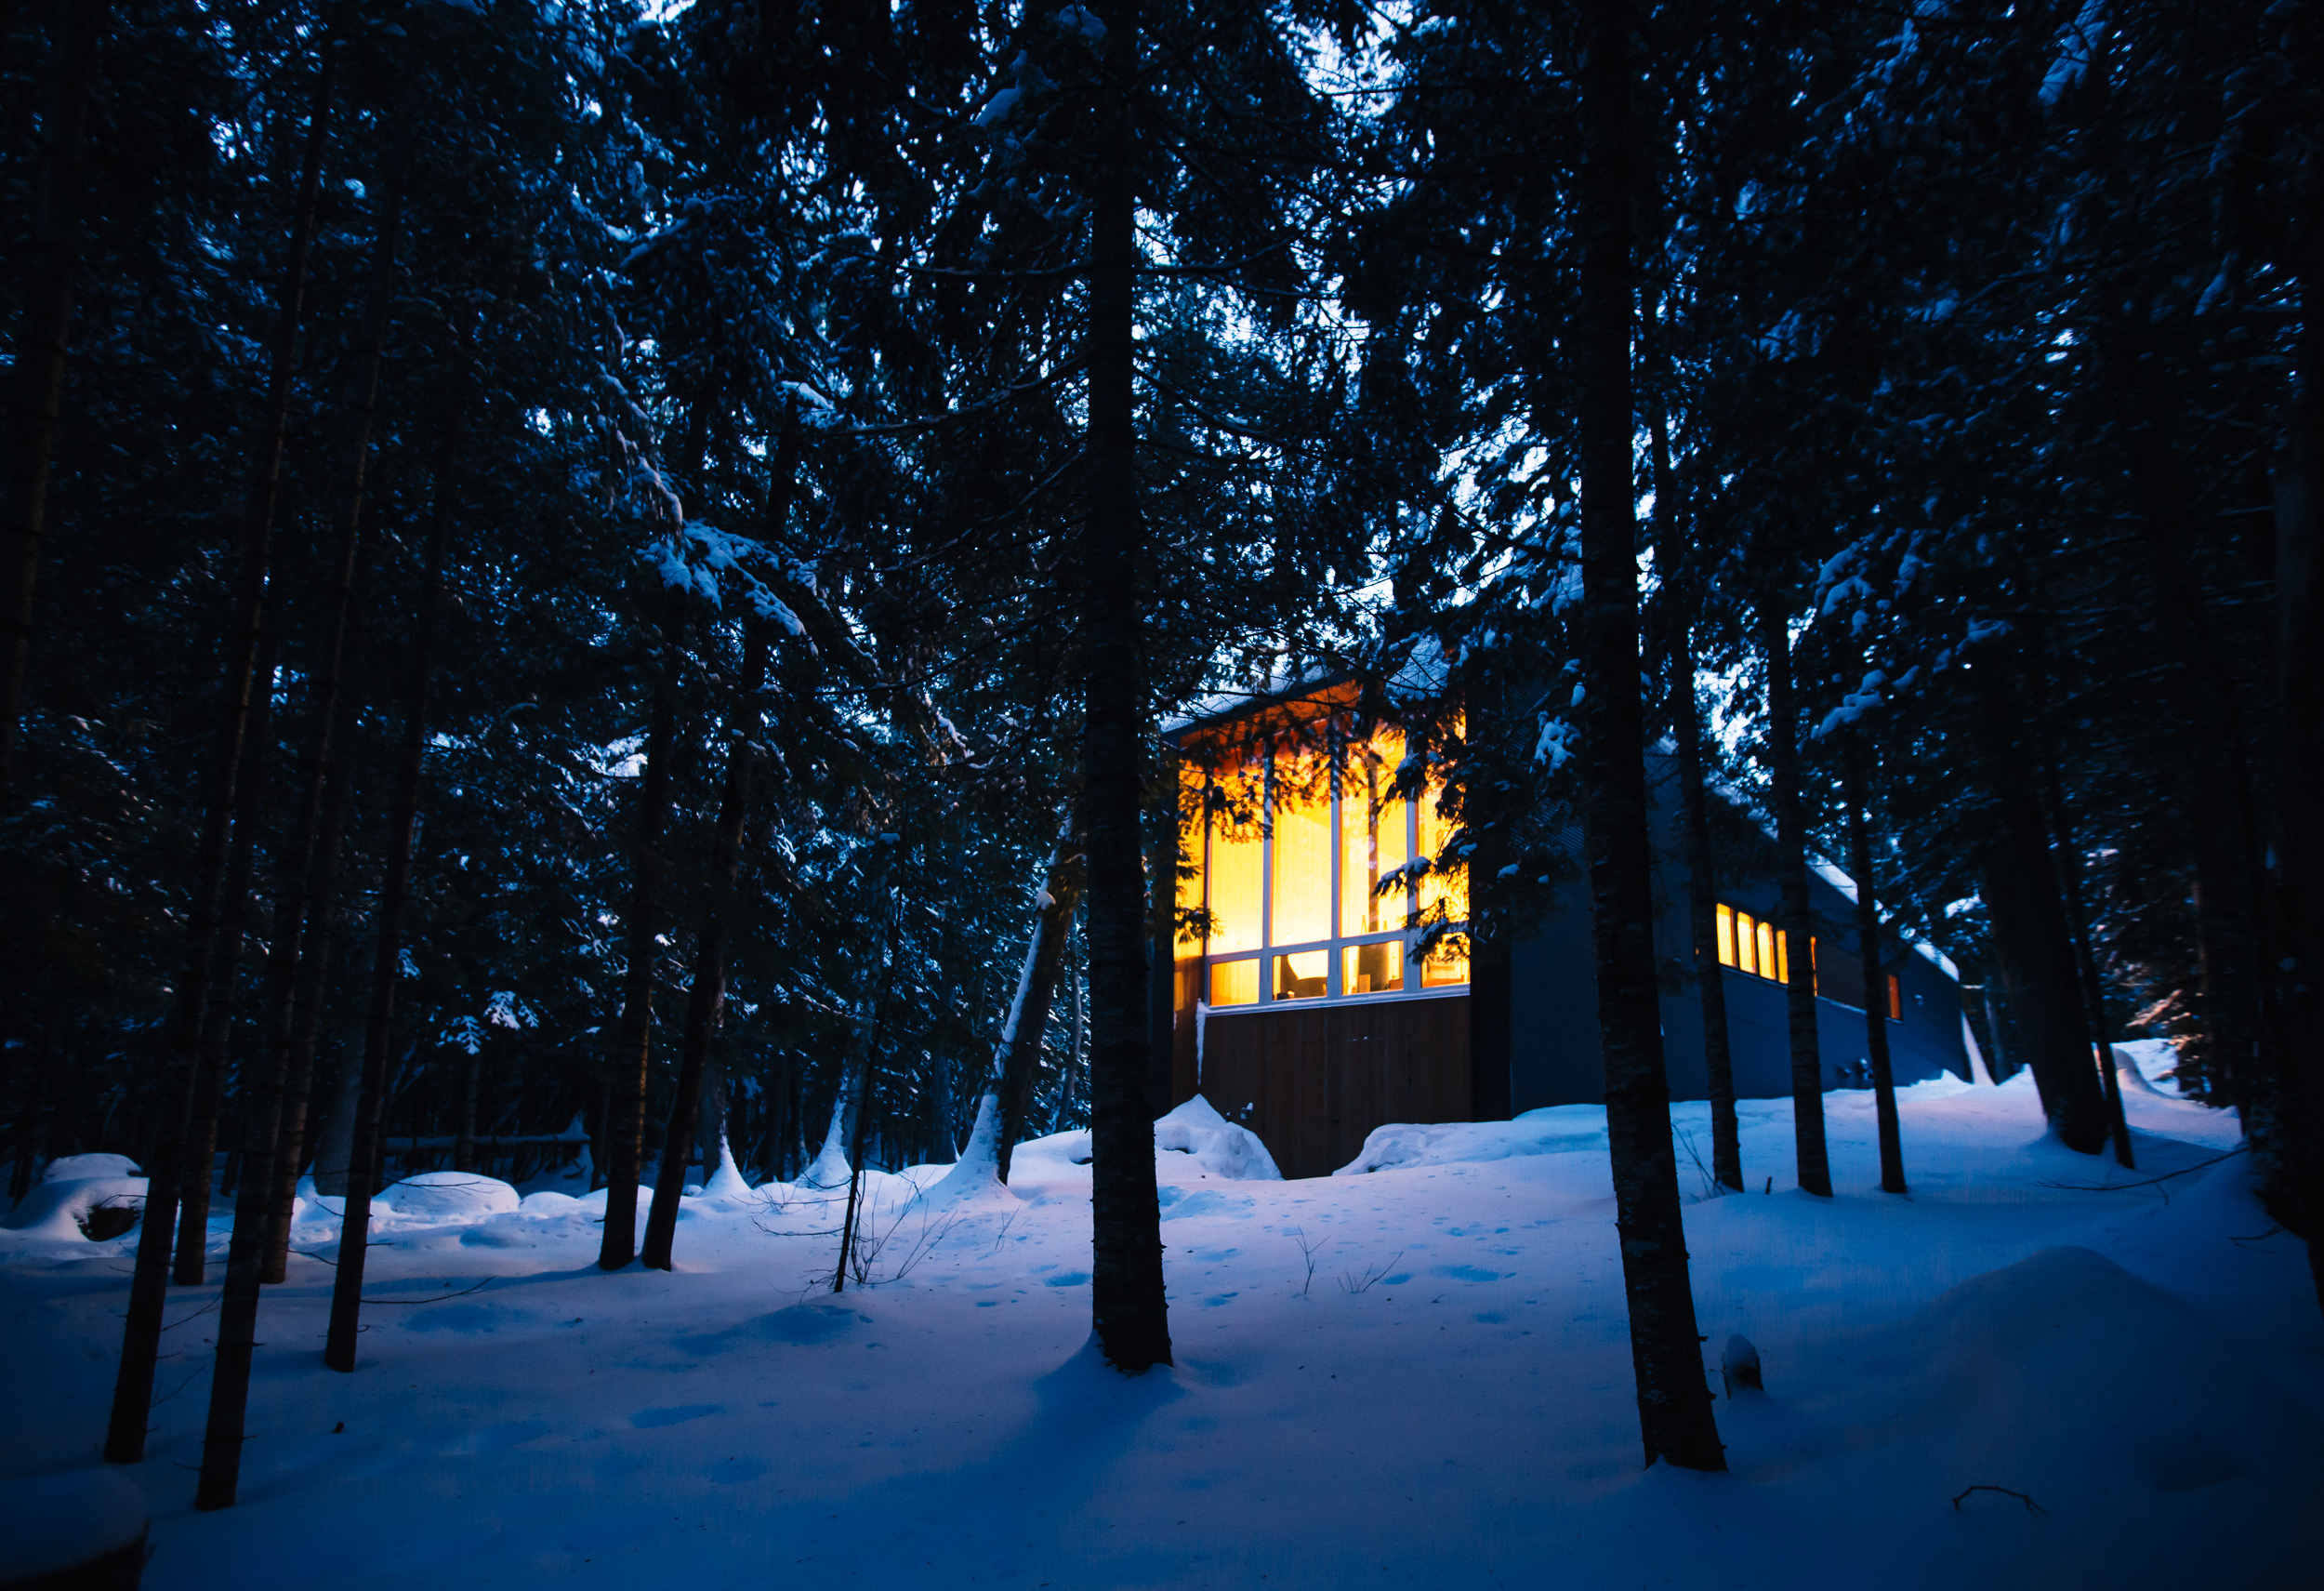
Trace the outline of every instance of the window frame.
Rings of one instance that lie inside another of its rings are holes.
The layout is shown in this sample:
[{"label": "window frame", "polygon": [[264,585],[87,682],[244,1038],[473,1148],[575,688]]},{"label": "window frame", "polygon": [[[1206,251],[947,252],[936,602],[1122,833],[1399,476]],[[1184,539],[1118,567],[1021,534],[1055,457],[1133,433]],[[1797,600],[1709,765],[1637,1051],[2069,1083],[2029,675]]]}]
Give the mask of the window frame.
[{"label": "window frame", "polygon": [[[1419,947],[1435,924],[1420,924],[1422,880],[1410,870],[1419,855],[1423,802],[1442,799],[1443,782],[1429,777],[1415,796],[1399,800],[1404,829],[1401,927],[1345,933],[1345,791],[1349,749],[1357,740],[1349,733],[1345,709],[1333,707],[1323,731],[1329,765],[1324,821],[1328,878],[1324,938],[1275,943],[1277,762],[1286,735],[1263,735],[1251,749],[1261,762],[1261,789],[1258,945],[1214,956],[1208,931],[1195,939],[1201,969],[1195,983],[1195,1002],[1212,1011],[1239,1011],[1446,997],[1467,994],[1473,981],[1468,918],[1448,921],[1437,942],[1459,938],[1461,976],[1456,983],[1427,983],[1429,958]],[[1400,945],[1398,988],[1354,992],[1344,988],[1349,951],[1387,943]],[[1218,769],[1203,766],[1200,780],[1200,904],[1207,919],[1209,913],[1216,821],[1213,792],[1223,784]],[[1313,995],[1280,994],[1284,959],[1317,953],[1324,954],[1324,990]],[[1257,999],[1222,1005],[1215,1000],[1220,970],[1244,963],[1256,964]]]}]

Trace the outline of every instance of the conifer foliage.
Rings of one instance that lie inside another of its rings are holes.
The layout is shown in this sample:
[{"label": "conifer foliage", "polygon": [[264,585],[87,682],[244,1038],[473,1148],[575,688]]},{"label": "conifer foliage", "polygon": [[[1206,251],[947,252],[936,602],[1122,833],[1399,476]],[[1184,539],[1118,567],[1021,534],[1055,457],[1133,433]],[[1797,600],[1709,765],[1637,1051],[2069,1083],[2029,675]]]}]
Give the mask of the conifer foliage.
[{"label": "conifer foliage", "polygon": [[[1471,947],[1480,994],[1578,868],[1586,872],[1644,1456],[1715,1470],[1656,1019],[1658,988],[1691,979],[1723,1031],[1713,910],[1731,883],[1781,892],[1801,1187],[1828,1196],[1813,945],[1857,950],[1887,1192],[1910,1165],[1874,1008],[1909,940],[1953,958],[1987,1060],[2031,1074],[2059,1142],[2130,1158],[2111,1043],[2168,1038],[2184,1090],[2238,1112],[2270,1210],[2324,1253],[2324,870],[2315,503],[2317,19],[2304,4],[1915,7],[1165,0],[812,6],[771,0],[23,4],[0,10],[0,1126],[14,1200],[54,1155],[116,1150],[150,1172],[106,1456],[141,1456],[168,1290],[204,1279],[232,1209],[200,1505],[233,1503],[245,1391],[273,1282],[294,1273],[293,1212],[346,1200],[326,1363],[360,1373],[369,1199],[440,1165],[606,1190],[601,1266],[682,1269],[684,1190],[730,1168],[759,1181],[954,1159],[990,1091],[994,1164],[1037,1122],[1093,1132],[1093,1331],[1110,1362],[1135,1374],[1173,1358],[1149,1121],[1172,1102],[1153,1012],[1172,955],[1169,717],[1216,689],[1327,671],[1367,693],[1422,658],[1446,689],[1411,717],[1412,762],[1448,781],[1451,836],[1414,868],[1468,867]],[[1676,772],[1694,955],[1657,962],[1644,768],[1667,751]],[[1712,1176],[1743,1188],[1732,1074],[1712,1034]],[[1863,886],[1846,921],[1819,921],[1806,882],[1829,857]]]}]

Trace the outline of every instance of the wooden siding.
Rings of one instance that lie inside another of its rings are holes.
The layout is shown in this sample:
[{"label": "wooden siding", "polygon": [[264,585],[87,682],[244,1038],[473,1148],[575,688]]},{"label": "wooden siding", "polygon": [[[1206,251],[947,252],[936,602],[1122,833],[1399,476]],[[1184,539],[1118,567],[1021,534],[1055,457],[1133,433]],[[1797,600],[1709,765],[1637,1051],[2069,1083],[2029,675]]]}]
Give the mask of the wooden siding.
[{"label": "wooden siding", "polygon": [[1322,1176],[1355,1159],[1370,1131],[1386,1123],[1465,1121],[1472,1119],[1471,999],[1463,996],[1209,1012],[1203,1033],[1198,1089],[1220,1112],[1259,1134],[1286,1177]]}]

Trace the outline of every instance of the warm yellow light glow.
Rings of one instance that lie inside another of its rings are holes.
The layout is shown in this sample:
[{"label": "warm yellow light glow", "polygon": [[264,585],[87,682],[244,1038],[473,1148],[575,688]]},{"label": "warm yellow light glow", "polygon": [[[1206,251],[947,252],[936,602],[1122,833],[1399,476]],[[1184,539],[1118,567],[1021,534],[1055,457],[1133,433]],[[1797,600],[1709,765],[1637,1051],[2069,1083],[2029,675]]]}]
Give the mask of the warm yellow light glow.
[{"label": "warm yellow light glow", "polygon": [[[1180,860],[1174,898],[1182,920],[1206,904],[1204,870],[1207,826],[1202,819],[1208,782],[1203,771],[1190,762],[1180,763],[1179,834]],[[1178,936],[1181,944],[1198,944],[1200,935],[1182,932]]]},{"label": "warm yellow light glow", "polygon": [[1774,974],[1776,981],[1786,985],[1789,984],[1787,947],[1785,931],[1777,930],[1775,935],[1775,960],[1776,971]]},{"label": "warm yellow light glow", "polygon": [[1255,957],[1237,961],[1212,963],[1210,969],[1210,1005],[1227,1006],[1255,1003],[1259,997],[1259,961]]},{"label": "warm yellow light glow", "polygon": [[1761,976],[1779,980],[1776,930],[1772,923],[1764,919],[1755,922],[1756,950],[1756,964],[1753,970]]},{"label": "warm yellow light glow", "polygon": [[1279,945],[1313,942],[1330,937],[1329,789],[1327,766],[1322,756],[1302,750],[1280,749],[1274,758],[1273,908],[1269,943]]},{"label": "warm yellow light glow", "polygon": [[1208,906],[1212,918],[1212,933],[1208,946],[1210,953],[1255,948],[1261,944],[1262,832],[1254,814],[1252,821],[1238,823],[1233,812],[1220,808],[1212,813],[1208,867]]},{"label": "warm yellow light glow", "polygon": [[1375,894],[1380,881],[1407,861],[1406,803],[1394,794],[1393,776],[1404,755],[1404,736],[1399,729],[1382,726],[1367,741],[1349,745],[1341,786],[1341,881],[1340,933],[1351,935],[1402,928],[1407,908],[1404,892],[1393,889],[1385,899]]},{"label": "warm yellow light glow", "polygon": [[1367,945],[1348,947],[1342,950],[1341,993],[1345,994],[1382,993],[1403,989],[1405,941],[1398,939]]},{"label": "warm yellow light glow", "polygon": [[1758,969],[1756,922],[1750,913],[1737,909],[1735,914],[1737,958],[1736,964],[1741,971],[1755,974]]},{"label": "warm yellow light glow", "polygon": [[1452,935],[1443,940],[1421,960],[1420,987],[1427,988],[1466,985],[1469,981],[1469,954],[1465,936]]},{"label": "warm yellow light glow", "polygon": [[1274,966],[1274,993],[1276,1000],[1316,998],[1326,995],[1328,952],[1318,949],[1271,958]]},{"label": "warm yellow light glow", "polygon": [[1732,907],[1720,903],[1716,908],[1716,929],[1715,933],[1717,960],[1723,966],[1736,966],[1736,912]]},{"label": "warm yellow light glow", "polygon": [[[1418,855],[1431,860],[1431,870],[1420,882],[1419,908],[1426,920],[1433,920],[1440,906],[1444,921],[1464,923],[1469,916],[1468,881],[1465,862],[1442,860],[1442,854],[1459,828],[1451,815],[1441,809],[1446,789],[1432,768],[1419,804]],[[1451,730],[1457,736],[1465,733],[1465,714],[1455,714]],[[1466,982],[1465,952],[1461,977],[1448,981]]]}]

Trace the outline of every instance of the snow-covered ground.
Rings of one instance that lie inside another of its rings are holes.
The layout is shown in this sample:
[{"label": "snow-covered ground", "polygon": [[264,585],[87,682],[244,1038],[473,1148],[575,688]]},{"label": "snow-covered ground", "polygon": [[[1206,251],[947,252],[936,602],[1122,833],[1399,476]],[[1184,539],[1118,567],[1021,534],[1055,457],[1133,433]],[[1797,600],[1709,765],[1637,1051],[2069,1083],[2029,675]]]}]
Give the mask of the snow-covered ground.
[{"label": "snow-covered ground", "polygon": [[[267,1293],[240,1507],[193,1514],[213,1284],[174,1293],[150,1458],[129,1473],[154,1511],[150,1587],[825,1586],[1286,1587],[1556,1585],[1721,1587],[2302,1586],[2317,1583],[2310,1520],[2324,1482],[2324,1337],[2298,1242],[2269,1228],[2235,1160],[2154,1186],[2092,1191],[2194,1165],[2234,1146],[2233,1118],[2133,1087],[2137,1174],[2047,1142],[2032,1091],[1938,1081],[1902,1099],[1910,1199],[1877,1194],[1870,1095],[1827,1097],[1839,1198],[1816,1201],[1791,1186],[1789,1105],[1743,1105],[1748,1194],[1710,1200],[1684,1146],[1710,1159],[1705,1107],[1674,1108],[1708,1380],[1731,1332],[1758,1346],[1767,1387],[1715,1405],[1732,1473],[1642,1472],[1601,1112],[1568,1107],[1498,1126],[1381,1130],[1357,1173],[1293,1183],[1221,1174],[1267,1168],[1217,1154],[1160,1151],[1176,1369],[1123,1380],[1089,1346],[1087,1135],[1021,1147],[1011,1187],[914,1200],[941,1172],[874,1177],[875,1283],[829,1293],[837,1211],[808,1193],[718,1187],[687,1201],[676,1274],[595,1271],[598,1200],[435,1193],[383,1212],[360,1372],[338,1376],[321,1365],[334,1222],[318,1207],[299,1222],[290,1282]],[[133,1240],[88,1244],[46,1217],[0,1238],[0,1345],[10,1419],[0,1479],[96,1467]]]}]

